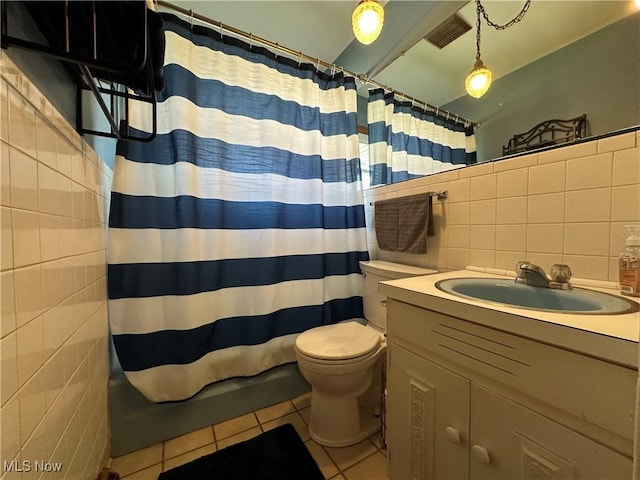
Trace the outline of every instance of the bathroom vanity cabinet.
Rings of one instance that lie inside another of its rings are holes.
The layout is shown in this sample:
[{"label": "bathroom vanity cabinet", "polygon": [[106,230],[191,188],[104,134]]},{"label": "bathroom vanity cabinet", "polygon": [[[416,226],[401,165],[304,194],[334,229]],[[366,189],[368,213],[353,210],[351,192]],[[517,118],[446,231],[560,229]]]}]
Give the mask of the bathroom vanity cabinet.
[{"label": "bathroom vanity cabinet", "polygon": [[389,478],[393,480],[422,479],[584,479],[631,479],[632,464],[634,404],[637,369],[479,324],[472,321],[388,298],[387,431]]}]

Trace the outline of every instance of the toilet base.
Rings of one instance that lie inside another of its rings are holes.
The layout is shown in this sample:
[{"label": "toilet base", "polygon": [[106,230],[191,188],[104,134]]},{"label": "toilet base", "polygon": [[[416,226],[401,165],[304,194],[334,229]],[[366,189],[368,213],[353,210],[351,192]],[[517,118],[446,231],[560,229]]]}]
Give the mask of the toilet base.
[{"label": "toilet base", "polygon": [[344,447],[353,445],[373,435],[381,430],[381,418],[368,411],[359,408],[359,421],[360,429],[355,433],[347,437],[338,439],[332,438],[325,438],[315,432],[311,424],[309,427],[309,433],[312,439],[319,444],[328,447]]},{"label": "toilet base", "polygon": [[310,417],[308,429],[311,438],[318,444],[329,447],[342,447],[356,444],[381,430],[380,408],[381,404],[381,384],[382,366],[386,349],[386,342],[382,341],[376,350],[363,359],[353,362],[343,364],[319,363],[306,357],[296,350],[300,372],[312,386]]},{"label": "toilet base", "polygon": [[312,391],[311,418],[309,424],[309,433],[312,439],[318,444],[329,447],[343,447],[353,445],[373,435],[381,429],[380,403],[381,385],[377,382],[370,386],[364,394],[358,397],[344,398],[325,398]]}]

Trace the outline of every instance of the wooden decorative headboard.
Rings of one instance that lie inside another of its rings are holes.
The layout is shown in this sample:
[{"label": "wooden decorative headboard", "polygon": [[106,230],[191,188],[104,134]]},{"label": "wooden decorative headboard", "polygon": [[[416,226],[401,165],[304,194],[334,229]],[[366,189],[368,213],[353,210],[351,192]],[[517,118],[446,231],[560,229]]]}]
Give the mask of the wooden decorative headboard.
[{"label": "wooden decorative headboard", "polygon": [[523,152],[537,148],[564,143],[577,139],[586,137],[587,133],[587,125],[586,114],[569,120],[554,119],[545,121],[538,124],[526,132],[514,135],[509,141],[507,145],[503,147],[503,155],[508,155]]}]

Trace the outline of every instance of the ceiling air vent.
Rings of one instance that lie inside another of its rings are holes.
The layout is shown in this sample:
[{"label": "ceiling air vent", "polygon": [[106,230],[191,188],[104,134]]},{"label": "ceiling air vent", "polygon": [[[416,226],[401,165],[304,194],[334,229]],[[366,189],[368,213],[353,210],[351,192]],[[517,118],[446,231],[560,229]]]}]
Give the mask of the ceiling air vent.
[{"label": "ceiling air vent", "polygon": [[424,38],[437,47],[441,49],[466,32],[471,29],[471,26],[464,20],[456,14],[454,14],[428,34]]}]

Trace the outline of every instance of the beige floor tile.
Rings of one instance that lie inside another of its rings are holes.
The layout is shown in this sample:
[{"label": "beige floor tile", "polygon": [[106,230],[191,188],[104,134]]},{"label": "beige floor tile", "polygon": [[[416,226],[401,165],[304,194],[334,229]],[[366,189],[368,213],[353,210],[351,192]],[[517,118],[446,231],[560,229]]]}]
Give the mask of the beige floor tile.
[{"label": "beige floor tile", "polygon": [[296,411],[295,407],[291,401],[285,401],[259,410],[255,412],[259,422],[262,424]]},{"label": "beige floor tile", "polygon": [[157,480],[157,478],[162,472],[162,464],[157,464],[152,466],[145,469],[124,477],[120,477],[124,480]]},{"label": "beige floor tile", "polygon": [[169,459],[164,461],[163,466],[164,467],[163,471],[167,471],[178,466],[183,465],[201,457],[215,452],[217,449],[215,444],[212,443],[196,449]]},{"label": "beige floor tile", "polygon": [[304,443],[305,445],[313,457],[325,478],[331,478],[340,472],[338,468],[328,455],[322,446],[311,439]]},{"label": "beige floor tile", "polygon": [[377,448],[368,440],[365,440],[357,444],[348,447],[336,448],[325,447],[325,449],[334,462],[338,465],[339,469],[344,472],[347,469],[367,457],[378,452]]},{"label": "beige floor tile", "polygon": [[111,469],[123,476],[139,471],[155,464],[160,464],[162,460],[163,450],[163,445],[160,443],[113,459]]},{"label": "beige floor tile", "polygon": [[333,477],[330,477],[330,480],[345,480],[345,477],[341,474],[339,474]]},{"label": "beige floor tile", "polygon": [[253,412],[245,415],[219,423],[213,426],[216,441],[219,441],[225,438],[239,433],[245,430],[260,426]]},{"label": "beige floor tile", "polygon": [[386,458],[380,452],[376,452],[374,455],[370,456],[343,472],[343,474],[347,480],[387,480],[387,463]]},{"label": "beige floor tile", "polygon": [[213,431],[211,427],[207,427],[164,442],[164,458],[165,460],[182,454],[214,442]]},{"label": "beige floor tile", "polygon": [[295,398],[291,400],[294,405],[296,409],[300,410],[311,406],[311,392],[308,392]]},{"label": "beige floor tile", "polygon": [[234,444],[244,441],[248,440],[262,433],[261,427],[257,426],[243,431],[242,432],[232,436],[223,439],[217,442],[218,451],[220,450]]},{"label": "beige floor tile", "polygon": [[307,424],[307,426],[310,422],[310,415],[311,411],[310,407],[309,407],[299,410],[299,413]]},{"label": "beige floor tile", "polygon": [[307,425],[302,418],[297,412],[295,412],[279,418],[266,423],[262,424],[263,429],[266,431],[287,423],[291,423],[302,440],[304,442],[311,438],[310,437]]}]

